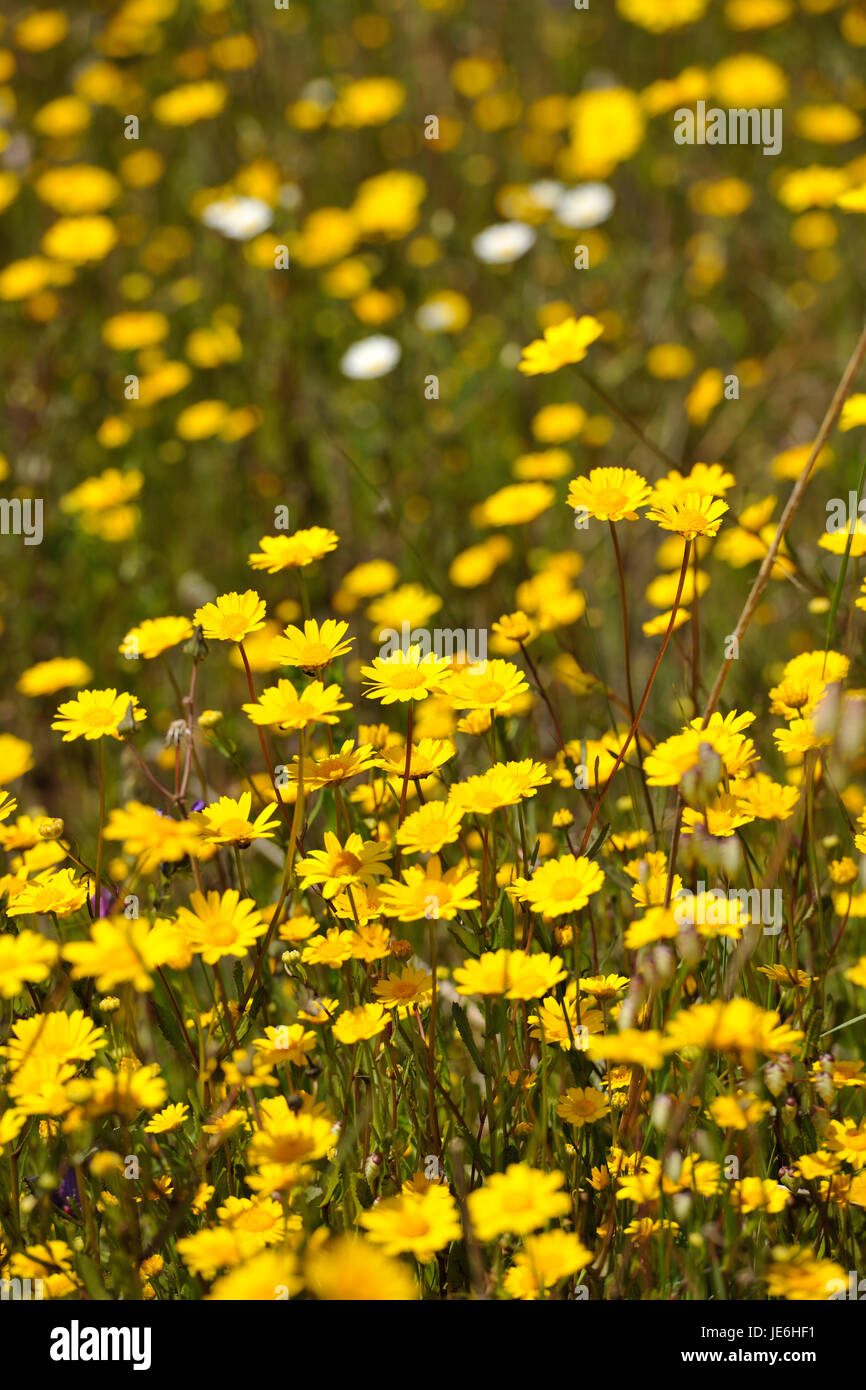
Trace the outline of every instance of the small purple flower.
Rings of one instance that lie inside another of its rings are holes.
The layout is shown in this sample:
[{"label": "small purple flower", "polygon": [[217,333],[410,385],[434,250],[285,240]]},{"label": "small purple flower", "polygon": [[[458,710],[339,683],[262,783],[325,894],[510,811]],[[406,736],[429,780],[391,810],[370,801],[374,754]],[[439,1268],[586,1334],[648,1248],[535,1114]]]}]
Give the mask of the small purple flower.
[{"label": "small purple flower", "polygon": [[107,916],[110,908],[115,900],[115,895],[103,886],[99,896],[99,907],[97,912],[96,905],[96,897],[95,893],[90,895],[89,902],[90,908],[92,913],[100,918]]}]

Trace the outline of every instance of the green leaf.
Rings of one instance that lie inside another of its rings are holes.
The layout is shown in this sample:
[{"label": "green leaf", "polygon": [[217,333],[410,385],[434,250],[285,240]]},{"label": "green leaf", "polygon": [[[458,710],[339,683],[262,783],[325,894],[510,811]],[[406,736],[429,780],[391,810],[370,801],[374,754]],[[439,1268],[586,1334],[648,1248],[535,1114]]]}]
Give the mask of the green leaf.
[{"label": "green leaf", "polygon": [[159,1028],[168,1043],[177,1056],[187,1061],[189,1057],[185,1041],[176,1018],[171,1010],[163,1007],[157,999],[157,991],[155,990],[152,997],[153,1008]]},{"label": "green leaf", "polygon": [[455,1002],[452,1006],[452,1014],[461,1037],[478,1071],[483,1073],[484,1068],[465,1010]]}]

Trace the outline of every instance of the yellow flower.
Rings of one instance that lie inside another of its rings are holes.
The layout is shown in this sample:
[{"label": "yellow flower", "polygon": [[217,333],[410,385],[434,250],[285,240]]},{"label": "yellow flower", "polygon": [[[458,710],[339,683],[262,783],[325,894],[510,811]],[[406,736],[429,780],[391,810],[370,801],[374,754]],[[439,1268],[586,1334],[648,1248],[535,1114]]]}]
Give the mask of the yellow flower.
[{"label": "yellow flower", "polygon": [[526,375],[549,374],[565,365],[579,362],[585,358],[589,346],[603,334],[603,325],[592,316],[584,315],[577,319],[571,317],[546,329],[543,338],[532,342],[523,351],[523,358],[519,364],[519,370]]},{"label": "yellow flower", "polygon": [[753,722],[755,717],[751,712],[740,715],[734,710],[724,718],[716,711],[705,728],[700,717],[690,722],[683,732],[659,743],[646,758],[644,765],[649,786],[675,786],[689,778],[694,778],[697,784],[708,787],[717,785],[725,771],[730,776],[742,776],[757,756],[752,740],[744,737],[740,731]]},{"label": "yellow flower", "polygon": [[571,481],[569,488],[568,505],[597,519],[610,521],[627,520],[636,520],[638,515],[637,508],[646,505],[653,490],[642,476],[630,469],[604,467],[592,469],[588,477],[581,476]]},{"label": "yellow flower", "polygon": [[646,121],[638,96],[627,87],[609,86],[583,90],[573,101],[571,109],[572,129],[572,145],[569,151],[569,172],[580,178],[605,178],[619,163],[632,157],[643,143]]},{"label": "yellow flower", "polygon": [[767,1289],[770,1297],[781,1297],[793,1301],[826,1301],[832,1288],[847,1288],[847,1276],[841,1265],[831,1259],[818,1259],[810,1248],[774,1246],[772,1250],[772,1259],[767,1272]]},{"label": "yellow flower", "polygon": [[418,810],[407,817],[396,833],[396,842],[410,853],[421,853],[436,854],[447,844],[453,843],[458,839],[464,812],[456,805],[438,801],[429,801]]},{"label": "yellow flower", "polygon": [[101,332],[103,340],[109,347],[119,351],[139,350],[154,346],[163,340],[169,332],[169,322],[164,314],[152,311],[139,310],[126,312],[112,317],[104,321]]},{"label": "yellow flower", "polygon": [[297,863],[297,871],[301,878],[301,886],[305,889],[314,884],[320,885],[323,896],[332,898],[345,889],[357,886],[373,887],[378,876],[390,877],[391,869],[384,861],[390,856],[390,845],[372,841],[365,841],[356,833],[350,834],[343,845],[332,831],[324,831],[324,850],[314,850]]},{"label": "yellow flower", "polygon": [[664,1064],[667,1046],[660,1031],[650,1029],[644,1030],[630,1028],[602,1037],[590,1036],[586,1050],[590,1058],[641,1067],[647,1070],[656,1070]]},{"label": "yellow flower", "polygon": [[350,708],[349,703],[343,700],[341,688],[335,684],[325,687],[321,681],[313,681],[299,694],[290,680],[280,679],[275,686],[265,688],[255,703],[244,703],[242,708],[252,722],[260,726],[276,726],[283,730],[302,730],[314,723],[337,724],[340,711]]},{"label": "yellow flower", "polygon": [[411,583],[393,588],[386,594],[372,603],[367,610],[367,614],[374,626],[373,640],[382,641],[382,631],[402,630],[402,624],[407,623],[410,630],[417,625],[422,627],[431,616],[442,607],[442,599],[419,584]]},{"label": "yellow flower", "polygon": [[[344,741],[339,751],[309,760],[305,759],[303,765],[303,781],[307,790],[339,785],[378,764],[371,745],[363,743],[356,748],[352,739]],[[296,757],[288,767],[289,779],[298,782],[298,761]]]},{"label": "yellow flower", "polygon": [[418,1290],[409,1270],[400,1260],[387,1255],[369,1241],[352,1235],[333,1238],[309,1254],[305,1266],[305,1282],[309,1290],[320,1300],[335,1301],[410,1301],[419,1298]]},{"label": "yellow flower", "polygon": [[568,854],[555,861],[549,861],[536,870],[532,878],[516,878],[510,891],[520,900],[525,902],[548,919],[580,910],[604,884],[604,876],[598,864],[584,857]]},{"label": "yellow flower", "polygon": [[577,1128],[581,1128],[586,1124],[591,1124],[605,1117],[610,1111],[610,1105],[604,1093],[588,1085],[588,1088],[570,1087],[560,1099],[556,1107],[558,1116]]},{"label": "yellow flower", "polygon": [[520,482],[506,485],[471,510],[470,519],[474,526],[500,526],[525,524],[533,520],[553,505],[556,499],[555,491],[549,484],[542,482]]},{"label": "yellow flower", "polygon": [[121,187],[117,179],[105,169],[87,164],[75,164],[50,167],[35,180],[34,187],[38,197],[56,211],[71,215],[95,213],[101,212],[120,196]]},{"label": "yellow flower", "polygon": [[479,1240],[486,1242],[506,1233],[521,1235],[534,1231],[552,1219],[566,1215],[571,1209],[570,1199],[561,1189],[564,1185],[564,1175],[558,1171],[543,1172],[522,1164],[510,1164],[504,1173],[491,1174],[483,1186],[470,1193],[467,1200],[472,1225]]},{"label": "yellow flower", "polygon": [[139,707],[137,698],[112,688],[104,690],[82,690],[75,699],[62,703],[58,708],[51,728],[63,731],[63,741],[68,742],[83,736],[88,741],[108,736],[119,740],[118,727],[131,710],[133,719],[138,723],[146,718],[146,711]]},{"label": "yellow flower", "polygon": [[406,922],[422,920],[453,920],[462,911],[477,908],[481,904],[473,896],[478,880],[478,872],[454,867],[443,874],[438,856],[432,855],[424,867],[412,866],[402,871],[403,883],[392,882],[382,885],[380,892],[382,909],[387,916]]},{"label": "yellow flower", "polygon": [[306,964],[323,964],[333,967],[338,967],[353,957],[354,937],[352,932],[332,927],[323,935],[314,936],[302,950],[301,959]]},{"label": "yellow flower", "polygon": [[249,555],[247,560],[250,567],[275,574],[287,568],[304,567],[318,560],[336,548],[340,537],[333,531],[322,527],[314,527],[297,532],[293,535],[263,536],[259,542],[260,550]]},{"label": "yellow flower", "polygon": [[178,86],[164,93],[153,102],[152,111],[155,118],[163,124],[173,126],[186,126],[201,120],[213,118],[222,111],[228,98],[228,89],[221,83],[210,79]]},{"label": "yellow flower", "polygon": [[59,1010],[16,1021],[12,1025],[8,1041],[0,1050],[0,1054],[8,1059],[11,1069],[15,1071],[29,1064],[31,1058],[48,1059],[58,1065],[68,1062],[83,1062],[91,1060],[102,1048],[106,1040],[105,1030],[93,1024],[81,1009],[68,1013]]},{"label": "yellow flower", "polygon": [[92,678],[92,669],[79,659],[59,657],[37,663],[23,672],[16,683],[16,690],[30,697],[55,693],[59,690],[68,687],[80,687]]},{"label": "yellow flower", "polygon": [[430,693],[441,689],[447,669],[446,664],[435,656],[422,657],[420,646],[413,646],[407,651],[399,649],[387,658],[377,657],[372,664],[361,668],[361,678],[369,684],[364,693],[367,699],[376,699],[387,705],[392,703],[426,699]]},{"label": "yellow flower", "polygon": [[202,812],[196,813],[203,837],[211,843],[221,844],[247,845],[257,838],[273,838],[278,822],[275,818],[276,809],[274,805],[266,806],[256,817],[254,821],[250,819],[252,798],[250,792],[243,792],[238,799],[224,796],[206,806]]},{"label": "yellow flower", "polygon": [[774,821],[784,821],[792,815],[800,797],[799,788],[778,784],[765,774],[759,773],[753,776],[734,780],[731,784],[731,794],[735,797],[737,804],[754,817]]},{"label": "yellow flower", "polygon": [[533,436],[542,443],[551,444],[558,444],[575,437],[579,434],[587,420],[586,412],[576,403],[567,402],[544,406],[534,417],[531,424]]},{"label": "yellow flower", "polygon": [[21,887],[5,910],[9,916],[53,913],[59,916],[67,916],[79,910],[88,899],[88,881],[74,879],[74,869],[63,869],[56,872],[45,870]]},{"label": "yellow flower", "polygon": [[188,618],[175,616],[168,616],[160,618],[144,620],[140,625],[129,630],[124,637],[118,649],[121,655],[130,658],[141,657],[145,659],[153,659],[191,636],[193,629]]},{"label": "yellow flower", "polygon": [[515,1254],[514,1265],[505,1273],[504,1288],[514,1299],[533,1300],[545,1296],[553,1286],[587,1266],[594,1258],[592,1251],[586,1249],[575,1234],[555,1229],[546,1233],[527,1237],[523,1250]]},{"label": "yellow flower", "polygon": [[172,817],[161,815],[154,807],[133,800],[121,808],[116,808],[111,812],[104,832],[107,839],[123,841],[124,852],[137,857],[141,856],[141,872],[150,872],[162,862],[178,863],[188,856],[201,857],[202,840],[198,825],[193,820],[177,820]]},{"label": "yellow flower", "polygon": [[721,1000],[681,1010],[667,1022],[667,1045],[674,1050],[687,1047],[703,1048],[751,1058],[756,1053],[772,1056],[788,1052],[793,1055],[799,1052],[803,1031],[781,1023],[777,1012],[764,1010],[747,998],[735,998],[726,1002]]},{"label": "yellow flower", "polygon": [[66,513],[95,512],[112,509],[138,496],[143,485],[144,477],[140,470],[134,469],[123,472],[115,468],[109,468],[97,477],[88,478],[71,492],[61,498],[61,507]]},{"label": "yellow flower", "polygon": [[207,1301],[228,1301],[233,1303],[252,1301],[271,1301],[280,1296],[288,1298],[298,1292],[302,1286],[297,1257],[294,1252],[285,1246],[264,1250],[217,1279],[210,1292],[205,1296]]},{"label": "yellow flower", "polygon": [[33,11],[15,25],[13,32],[13,38],[18,47],[31,52],[43,52],[55,46],[65,38],[69,29],[69,20],[62,10],[49,8]]},{"label": "yellow flower", "polygon": [[42,251],[51,259],[76,265],[82,265],[90,261],[102,260],[117,244],[118,234],[115,225],[107,218],[99,214],[90,216],[64,217],[59,219],[46,231],[40,243]]},{"label": "yellow flower", "polygon": [[[630,924],[625,932],[624,943],[629,950],[638,950],[642,947],[662,940],[675,938],[679,934],[680,926],[672,910],[659,906],[651,906],[644,916]],[[676,886],[681,882],[677,875],[672,886]],[[665,872],[663,891],[666,886],[667,875]]]},{"label": "yellow flower", "polygon": [[778,106],[785,100],[788,90],[788,82],[784,71],[780,66],[758,53],[746,52],[727,57],[716,66],[712,74],[713,93],[720,105],[730,108],[745,106]]},{"label": "yellow flower", "polygon": [[348,1045],[373,1038],[383,1031],[390,1020],[383,1005],[379,1003],[369,1003],[341,1013],[333,1024],[333,1035],[341,1042]]},{"label": "yellow flower", "polygon": [[250,634],[264,626],[266,609],[264,600],[254,590],[248,590],[241,594],[233,591],[219,596],[216,600],[197,609],[193,616],[193,624],[202,627],[204,638],[230,641],[240,643]]},{"label": "yellow flower", "polygon": [[9,733],[1,733],[0,738],[0,787],[7,785],[32,769],[34,765],[32,754],[33,749],[31,744]]},{"label": "yellow flower", "polygon": [[156,1113],[144,1127],[145,1133],[159,1134],[171,1132],[176,1129],[186,1121],[189,1116],[189,1106],[184,1103],[172,1103]]},{"label": "yellow flower", "polygon": [[732,794],[723,793],[718,795],[699,812],[688,807],[683,810],[682,833],[688,835],[699,829],[707,835],[722,838],[728,838],[734,835],[739,827],[750,823],[754,818],[748,807],[741,804]]},{"label": "yellow flower", "polygon": [[784,1186],[770,1179],[764,1180],[754,1177],[748,1177],[732,1183],[731,1198],[734,1209],[746,1214],[762,1210],[772,1214],[777,1213],[785,1209],[791,1199],[790,1193]]},{"label": "yellow flower", "polygon": [[[429,776],[456,755],[456,746],[447,738],[427,738],[412,743],[410,752],[409,775],[410,779]],[[382,755],[376,764],[394,777],[399,777],[402,782],[406,761],[406,744],[400,740],[388,744],[383,750]],[[365,727],[370,731],[370,726],[362,726],[362,733]],[[378,726],[387,731],[387,726]]]},{"label": "yellow flower", "polygon": [[688,375],[694,369],[694,354],[682,344],[671,342],[666,342],[653,345],[646,354],[645,362],[647,370],[651,376],[661,380],[676,380]]},{"label": "yellow flower", "polygon": [[21,992],[26,983],[40,983],[47,979],[58,954],[57,943],[33,931],[24,929],[15,936],[8,934],[0,934],[0,996],[8,1000]]},{"label": "yellow flower", "polygon": [[780,751],[786,754],[800,755],[812,749],[829,744],[832,740],[831,732],[819,733],[809,719],[793,719],[787,728],[774,731],[773,738]]},{"label": "yellow flower", "polygon": [[616,0],[617,11],[634,24],[654,34],[659,34],[694,23],[702,17],[707,7],[708,0]]},{"label": "yellow flower", "polygon": [[708,1111],[719,1128],[727,1130],[746,1130],[749,1125],[757,1123],[773,1109],[769,1102],[760,1100],[753,1092],[738,1091],[732,1095],[721,1095],[709,1103]]},{"label": "yellow flower", "polygon": [[270,644],[269,653],[280,665],[298,666],[307,671],[315,670],[324,667],[339,656],[344,655],[351,650],[352,640],[343,641],[348,628],[348,623],[328,619],[320,624],[315,620],[306,620],[303,629],[291,625],[285,629],[285,635],[276,639]]},{"label": "yellow flower", "polygon": [[449,790],[449,802],[464,811],[479,814],[488,814],[504,806],[514,805],[525,798],[534,797],[541,786],[549,784],[551,779],[544,766],[530,758],[521,761],[496,764],[484,773],[469,777],[465,781],[453,783]]},{"label": "yellow flower", "polygon": [[797,133],[805,139],[824,144],[842,144],[858,138],[862,131],[862,122],[857,113],[842,103],[826,103],[801,106],[796,113],[794,122]]},{"label": "yellow flower", "polygon": [[185,932],[192,950],[201,954],[206,964],[214,964],[226,956],[243,957],[260,936],[268,929],[253,900],[246,898],[241,900],[237,890],[229,890],[221,895],[215,891],[209,891],[206,898],[201,892],[194,892],[190,899],[191,910],[184,907],[178,909],[178,924]]},{"label": "yellow flower", "polygon": [[655,492],[651,500],[651,506],[646,518],[659,522],[661,529],[679,534],[686,540],[693,540],[700,536],[715,537],[721,524],[721,518],[728,509],[728,504],[721,500],[695,492],[676,499],[667,498]]},{"label": "yellow flower", "polygon": [[462,994],[502,994],[509,999],[529,1000],[545,994],[564,978],[566,973],[561,958],[544,952],[529,954],[522,950],[501,950],[485,953],[477,960],[468,960],[454,972],[455,983]]},{"label": "yellow flower", "polygon": [[308,1065],[308,1054],[313,1051],[317,1041],[315,1033],[301,1024],[293,1024],[279,1027],[271,1026],[265,1028],[265,1037],[253,1039],[253,1046],[257,1053],[272,1066],[286,1062],[291,1062],[299,1066]]},{"label": "yellow flower", "polygon": [[407,966],[398,974],[391,974],[374,986],[374,993],[382,1004],[389,1009],[399,1009],[402,1013],[408,1007],[425,1007],[430,1004],[433,988],[433,978],[430,972]]},{"label": "yellow flower", "polygon": [[137,992],[149,991],[153,985],[152,974],[165,963],[184,969],[191,961],[191,954],[183,941],[183,934],[174,924],[165,919],[158,919],[152,924],[145,918],[130,920],[123,916],[98,919],[91,924],[89,941],[67,943],[62,949],[62,957],[72,963],[71,978],[76,979],[95,977],[99,991],[108,991],[124,983],[131,983]]},{"label": "yellow flower", "polygon": [[186,1266],[194,1273],[212,1280],[220,1269],[236,1266],[243,1261],[244,1254],[241,1243],[233,1229],[224,1227],[205,1228],[177,1242],[177,1249]]},{"label": "yellow flower", "polygon": [[512,664],[500,659],[483,661],[450,671],[443,679],[442,687],[446,696],[457,710],[488,710],[491,715],[506,715],[512,711],[515,700],[528,692],[529,687],[521,671]]},{"label": "yellow flower", "polygon": [[406,90],[403,84],[393,76],[361,78],[349,83],[340,93],[331,111],[330,123],[335,126],[348,126],[355,129],[386,124],[402,107],[406,98]]},{"label": "yellow flower", "polygon": [[849,979],[853,983],[862,987],[866,988],[866,956],[861,956],[855,964],[850,969],[845,972],[845,978]]},{"label": "yellow flower", "polygon": [[559,1001],[552,997],[543,1000],[539,1006],[537,1013],[529,1016],[532,1037],[557,1045],[563,1052],[575,1049],[584,1050],[589,1036],[601,1032],[604,1021],[600,1009],[578,1007],[578,990],[573,980],[567,985],[563,1000]]},{"label": "yellow flower", "polygon": [[866,1166],[866,1124],[862,1123],[858,1125],[854,1119],[847,1117],[842,1120],[831,1120],[826,1141],[827,1148],[842,1160],[858,1170]]},{"label": "yellow flower", "polygon": [[[709,464],[699,462],[694,464],[687,475],[683,476],[678,470],[674,469],[656,483],[651,501],[655,502],[660,499],[671,500],[684,500],[688,495],[696,492],[702,495],[723,496],[735,483],[735,477],[719,463]],[[672,566],[678,566],[679,556],[672,560]]]},{"label": "yellow flower", "polygon": [[457,1206],[446,1186],[430,1185],[423,1191],[403,1190],[399,1195],[379,1201],[361,1215],[360,1222],[369,1233],[370,1239],[382,1247],[387,1255],[410,1254],[421,1263],[428,1263],[434,1255],[463,1236]]}]

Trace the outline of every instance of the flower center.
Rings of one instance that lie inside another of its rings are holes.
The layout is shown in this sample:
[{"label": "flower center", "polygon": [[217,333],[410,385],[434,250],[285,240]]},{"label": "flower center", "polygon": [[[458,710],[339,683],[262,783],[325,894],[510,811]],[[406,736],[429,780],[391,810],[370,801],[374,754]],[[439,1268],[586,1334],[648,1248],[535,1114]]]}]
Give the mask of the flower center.
[{"label": "flower center", "polygon": [[224,920],[219,920],[212,924],[209,934],[212,943],[221,946],[227,946],[233,944],[236,939],[236,928],[232,922]]},{"label": "flower center", "polygon": [[608,487],[599,489],[596,495],[596,503],[598,510],[610,513],[621,509],[625,502],[625,496],[620,489]]},{"label": "flower center", "polygon": [[222,626],[227,638],[231,640],[242,640],[246,634],[248,623],[247,617],[242,613],[222,614]]},{"label": "flower center", "polygon": [[218,829],[218,833],[223,836],[228,838],[237,840],[249,838],[252,828],[249,822],[239,818],[230,818],[222,822]]},{"label": "flower center", "polygon": [[104,707],[92,707],[83,712],[82,719],[88,726],[93,728],[102,727],[107,727],[117,722],[115,714],[111,708],[103,706]]}]

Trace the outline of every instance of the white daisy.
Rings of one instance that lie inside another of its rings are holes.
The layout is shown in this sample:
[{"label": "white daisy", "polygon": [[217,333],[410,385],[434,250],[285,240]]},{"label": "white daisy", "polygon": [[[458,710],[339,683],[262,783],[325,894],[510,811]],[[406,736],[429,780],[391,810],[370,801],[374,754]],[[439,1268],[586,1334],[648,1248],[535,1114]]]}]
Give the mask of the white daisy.
[{"label": "white daisy", "polygon": [[555,205],[556,218],[563,226],[577,228],[591,228],[607,220],[612,213],[615,202],[615,194],[606,184],[599,182],[588,182],[565,190]]},{"label": "white daisy", "polygon": [[478,258],[488,264],[510,264],[522,256],[535,244],[536,232],[528,225],[518,221],[490,225],[472,240],[472,249]]},{"label": "white daisy", "polygon": [[362,380],[378,378],[387,374],[395,367],[401,356],[401,348],[396,340],[386,335],[372,335],[353,344],[343,356],[340,362],[340,371],[349,378]]},{"label": "white daisy", "polygon": [[211,203],[204,209],[201,219],[205,225],[232,240],[247,241],[264,231],[273,221],[273,213],[269,205],[259,198],[237,196]]}]

